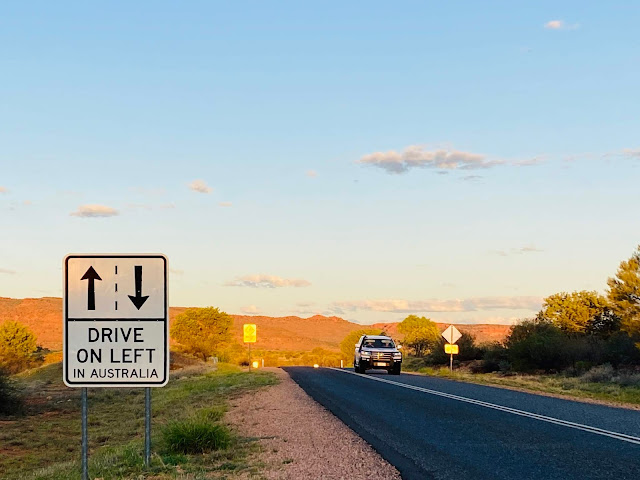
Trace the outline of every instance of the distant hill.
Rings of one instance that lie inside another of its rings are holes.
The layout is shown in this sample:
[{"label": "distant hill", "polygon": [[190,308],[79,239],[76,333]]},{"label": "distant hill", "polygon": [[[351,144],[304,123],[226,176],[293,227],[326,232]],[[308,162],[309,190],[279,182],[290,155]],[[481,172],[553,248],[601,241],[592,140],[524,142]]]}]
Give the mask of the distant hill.
[{"label": "distant hill", "polygon": [[[234,335],[237,341],[242,342],[242,324],[247,323],[256,323],[258,331],[258,340],[254,348],[266,350],[288,350],[307,351],[319,347],[335,351],[339,350],[339,344],[346,335],[352,331],[370,326],[353,323],[338,317],[329,317],[318,315],[307,318],[293,316],[279,317],[232,315],[234,319]],[[54,351],[62,349],[62,299],[53,297],[18,299],[0,297],[0,324],[7,320],[16,320],[28,326],[37,335],[39,345]],[[456,324],[459,330],[474,335],[478,343],[503,340],[508,332],[510,325],[496,325],[476,324],[464,325]],[[380,323],[372,326],[383,329],[394,338],[402,341],[402,337],[397,330],[398,323]],[[170,307],[170,320],[184,311],[187,307]],[[439,324],[439,329],[444,330],[449,324]]]}]

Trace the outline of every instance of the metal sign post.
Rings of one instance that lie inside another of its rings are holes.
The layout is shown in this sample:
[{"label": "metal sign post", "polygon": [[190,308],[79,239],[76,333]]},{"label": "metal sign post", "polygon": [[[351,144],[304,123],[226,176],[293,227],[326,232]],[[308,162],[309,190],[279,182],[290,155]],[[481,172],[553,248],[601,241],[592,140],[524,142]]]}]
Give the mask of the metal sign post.
[{"label": "metal sign post", "polygon": [[69,387],[82,388],[82,479],[88,480],[88,441],[87,420],[88,408],[87,387],[145,387],[145,432],[144,461],[146,466],[150,466],[151,450],[151,387],[161,387],[167,384],[169,377],[168,282],[168,259],[162,254],[73,254],[65,257],[63,265],[63,314],[64,328],[63,381]]},{"label": "metal sign post", "polygon": [[251,372],[252,363],[251,356],[251,344],[256,342],[257,338],[257,326],[254,324],[243,324],[243,341],[248,344],[249,366],[249,372]]},{"label": "metal sign post", "polygon": [[458,353],[458,346],[454,344],[459,340],[462,335],[455,326],[451,325],[445,329],[441,336],[448,342],[445,346],[445,353],[450,353],[450,371],[454,370],[453,369],[453,357],[454,353]]},{"label": "metal sign post", "polygon": [[82,480],[89,480],[88,469],[88,397],[87,388],[82,388],[81,395],[81,422],[82,428],[81,439],[81,450],[82,448],[81,456]]},{"label": "metal sign post", "polygon": [[151,449],[151,388],[146,386],[145,391],[145,466],[148,467],[150,466]]}]

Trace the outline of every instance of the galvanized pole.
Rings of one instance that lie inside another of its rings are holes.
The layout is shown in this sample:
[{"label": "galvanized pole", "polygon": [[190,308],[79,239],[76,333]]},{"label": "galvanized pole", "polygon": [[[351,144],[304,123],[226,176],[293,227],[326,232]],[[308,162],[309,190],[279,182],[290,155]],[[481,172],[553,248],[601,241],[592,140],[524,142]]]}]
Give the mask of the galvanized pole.
[{"label": "galvanized pole", "polygon": [[453,365],[453,353],[451,353],[450,356],[450,370],[452,373]]},{"label": "galvanized pole", "polygon": [[248,346],[249,364],[249,372],[251,372],[251,362],[252,364],[251,357],[251,343],[249,343]]},{"label": "galvanized pole", "polygon": [[82,480],[89,480],[88,467],[88,397],[87,388],[82,388],[81,395],[81,423],[82,427],[81,440],[82,445],[81,446],[82,451],[81,455],[82,475]]},{"label": "galvanized pole", "polygon": [[148,467],[150,466],[151,449],[151,388],[146,386],[145,391],[145,466]]}]

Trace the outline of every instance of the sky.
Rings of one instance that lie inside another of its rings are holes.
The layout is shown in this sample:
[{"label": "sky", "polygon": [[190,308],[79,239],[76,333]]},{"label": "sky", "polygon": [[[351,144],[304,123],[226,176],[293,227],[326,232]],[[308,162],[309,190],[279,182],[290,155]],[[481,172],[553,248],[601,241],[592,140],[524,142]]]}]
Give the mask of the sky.
[{"label": "sky", "polygon": [[640,243],[639,201],[640,197],[640,67],[639,4],[635,2],[430,2],[426,1],[220,2],[8,2],[0,6],[0,296],[18,298],[62,295],[62,258],[69,253],[164,253],[169,260],[171,306],[215,306],[233,314],[298,315],[336,315],[362,324],[398,321],[413,313],[443,322],[506,323],[533,316],[550,293],[588,289],[605,293],[607,280]]}]

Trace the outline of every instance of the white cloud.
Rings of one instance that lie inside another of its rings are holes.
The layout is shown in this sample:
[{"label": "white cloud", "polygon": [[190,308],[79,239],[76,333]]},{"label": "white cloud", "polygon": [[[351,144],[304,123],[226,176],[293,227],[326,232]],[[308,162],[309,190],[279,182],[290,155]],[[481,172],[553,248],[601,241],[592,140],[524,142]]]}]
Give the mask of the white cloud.
[{"label": "white cloud", "polygon": [[544,29],[557,30],[574,30],[580,27],[578,23],[569,25],[562,20],[551,20],[544,24]]},{"label": "white cloud", "polygon": [[534,246],[525,246],[518,249],[517,249],[515,253],[532,253],[543,252],[543,250]]},{"label": "white cloud", "polygon": [[8,192],[8,189],[6,187],[0,186],[0,194],[3,194]]},{"label": "white cloud", "polygon": [[468,175],[464,177],[463,176],[463,180],[468,181],[474,181],[482,179],[484,177],[477,175]]},{"label": "white cloud", "polygon": [[537,253],[545,251],[532,245],[528,245],[518,248],[512,248],[508,251],[504,250],[494,250],[490,251],[490,253],[501,256],[505,257],[511,254],[520,255],[518,254],[533,253]]},{"label": "white cloud", "polygon": [[0,268],[0,274],[6,274],[13,275],[17,273],[15,270],[8,269],[4,268]]},{"label": "white cloud", "polygon": [[564,26],[564,21],[560,20],[552,20],[548,22],[543,26],[547,29],[551,29],[555,30],[562,29]]},{"label": "white cloud", "polygon": [[232,207],[233,203],[229,201],[222,201],[224,202],[220,202],[219,205],[221,207]]},{"label": "white cloud", "polygon": [[541,158],[539,157],[535,157],[530,159],[517,161],[512,162],[512,165],[519,166],[533,166],[538,165],[544,162],[545,161]]},{"label": "white cloud", "polygon": [[640,149],[624,149],[623,151],[623,155],[627,157],[640,160]]},{"label": "white cloud", "polygon": [[189,188],[194,191],[197,192],[206,194],[211,193],[213,189],[208,186],[205,181],[201,180],[195,180],[189,184]]},{"label": "white cloud", "polygon": [[312,178],[317,177],[318,173],[314,170],[308,170],[306,173],[307,176]]},{"label": "white cloud", "polygon": [[240,308],[241,312],[247,314],[259,314],[261,313],[258,307],[254,305],[249,305]]},{"label": "white cloud", "polygon": [[77,211],[70,214],[71,216],[86,217],[88,218],[93,217],[109,217],[119,215],[119,212],[113,208],[106,206],[94,204],[88,205],[83,205],[79,207]]},{"label": "white cloud", "polygon": [[514,310],[525,310],[536,311],[540,309],[542,304],[542,297],[519,296],[517,297],[482,297],[463,299],[440,300],[436,299],[414,301],[402,299],[370,300],[334,302],[330,307],[333,312],[341,314],[345,312],[361,310],[378,312],[407,313],[436,312],[440,313],[449,312],[466,312],[501,309]]},{"label": "white cloud", "polygon": [[232,281],[226,282],[226,286],[250,287],[257,288],[267,288],[290,287],[305,287],[311,285],[309,281],[302,279],[287,279],[271,275],[258,274],[256,275],[250,275],[239,277]]},{"label": "white cloud", "polygon": [[413,168],[434,168],[444,170],[452,170],[457,169],[470,170],[488,168],[504,163],[498,160],[488,161],[485,155],[454,150],[441,150],[425,151],[423,146],[414,145],[406,147],[402,152],[393,151],[375,152],[364,156],[356,163],[370,165],[386,170],[389,174],[397,174],[404,173]]}]

